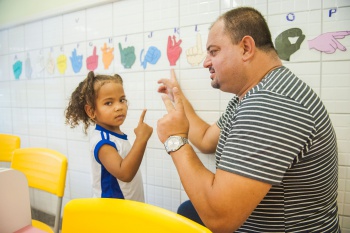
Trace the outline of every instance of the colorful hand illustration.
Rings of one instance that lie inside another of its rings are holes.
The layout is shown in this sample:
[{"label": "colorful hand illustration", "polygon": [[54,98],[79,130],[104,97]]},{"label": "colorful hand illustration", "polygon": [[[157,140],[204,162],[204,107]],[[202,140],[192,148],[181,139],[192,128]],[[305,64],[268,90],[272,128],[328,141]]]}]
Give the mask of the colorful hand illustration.
[{"label": "colorful hand illustration", "polygon": [[196,45],[193,46],[186,50],[186,55],[188,63],[192,65],[193,66],[198,66],[203,60],[206,56],[206,54],[203,50],[202,47],[202,43],[201,34],[199,33],[197,33],[196,38]]},{"label": "colorful hand illustration", "polygon": [[25,65],[25,74],[28,79],[31,79],[31,77],[33,70],[31,64],[31,60],[29,56],[26,58]]},{"label": "colorful hand illustration", "polygon": [[335,52],[337,48],[338,49],[342,51],[346,51],[346,47],[345,47],[337,40],[343,38],[346,36],[350,35],[350,31],[339,31],[335,32],[330,32],[324,33],[313,39],[308,41],[309,47],[309,49],[315,49],[321,52],[328,53],[326,54],[331,54]]},{"label": "colorful hand illustration", "polygon": [[98,55],[96,53],[96,46],[94,46],[93,53],[93,54],[86,59],[86,62],[87,68],[89,71],[93,71],[97,68],[98,64]]},{"label": "colorful hand illustration", "polygon": [[61,55],[57,57],[57,67],[60,74],[64,74],[66,70],[67,66],[67,59],[66,55],[62,54]]},{"label": "colorful hand illustration", "polygon": [[161,51],[157,48],[154,46],[150,46],[145,56],[143,61],[141,60],[144,49],[142,49],[140,53],[140,57],[141,65],[142,65],[145,70],[147,66],[147,62],[151,64],[156,64],[161,56]]},{"label": "colorful hand illustration", "polygon": [[83,55],[78,56],[77,53],[76,49],[75,48],[72,52],[72,56],[70,58],[71,63],[74,73],[78,73],[81,69],[82,67]]},{"label": "colorful hand illustration", "polygon": [[181,39],[177,42],[176,43],[176,38],[174,34],[172,38],[170,37],[172,36],[168,36],[167,52],[167,56],[171,66],[177,65],[176,64],[176,63],[179,58],[182,51],[182,49],[180,46],[180,45],[182,41]]},{"label": "colorful hand illustration", "polygon": [[55,66],[55,62],[53,58],[52,59],[52,55],[50,51],[48,57],[46,64],[46,71],[50,74],[54,74]]},{"label": "colorful hand illustration", "polygon": [[15,78],[16,79],[18,80],[22,72],[22,62],[20,61],[16,61],[13,65],[13,71]]},{"label": "colorful hand illustration", "polygon": [[[301,29],[297,28],[292,28],[284,31],[276,37],[275,42],[275,46],[279,57],[283,60],[289,61],[290,60],[290,56],[298,50],[300,49],[300,44],[304,41],[305,37],[305,35],[303,34]],[[297,41],[293,44],[290,42],[289,38],[291,38],[292,37],[298,37]]]},{"label": "colorful hand illustration", "polygon": [[37,57],[34,65],[35,73],[38,75],[36,76],[40,76],[40,77],[44,75],[45,69],[45,61],[44,56],[40,53]]},{"label": "colorful hand illustration", "polygon": [[44,72],[45,68],[45,63],[44,56],[41,54],[40,53],[37,57],[35,64],[35,72],[38,74],[42,74]]},{"label": "colorful hand illustration", "polygon": [[121,59],[121,63],[126,69],[130,69],[134,63],[136,59],[135,50],[134,46],[130,46],[126,48],[123,49],[121,45],[121,43],[119,43],[119,48]]},{"label": "colorful hand illustration", "polygon": [[108,69],[108,68],[110,65],[113,59],[114,59],[114,55],[113,54],[114,48],[107,47],[107,45],[108,44],[104,43],[104,47],[101,48],[102,54],[102,61],[104,65],[104,69]]}]

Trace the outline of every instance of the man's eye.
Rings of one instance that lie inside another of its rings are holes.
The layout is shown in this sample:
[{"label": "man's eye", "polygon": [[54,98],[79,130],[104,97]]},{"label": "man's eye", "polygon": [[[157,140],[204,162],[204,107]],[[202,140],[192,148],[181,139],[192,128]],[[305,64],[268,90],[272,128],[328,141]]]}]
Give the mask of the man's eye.
[{"label": "man's eye", "polygon": [[211,50],[209,51],[210,55],[214,56],[217,52],[217,50]]}]

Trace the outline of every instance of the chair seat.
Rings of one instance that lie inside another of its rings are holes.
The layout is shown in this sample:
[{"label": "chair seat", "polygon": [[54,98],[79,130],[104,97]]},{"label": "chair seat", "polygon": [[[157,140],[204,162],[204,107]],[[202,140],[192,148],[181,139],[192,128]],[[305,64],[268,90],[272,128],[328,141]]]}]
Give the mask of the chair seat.
[{"label": "chair seat", "polygon": [[63,211],[62,228],[62,233],[76,233],[80,232],[89,233],[94,233],[98,232],[109,233],[121,232],[136,233],[140,232],[145,233],[201,233],[209,233],[211,231],[205,227],[189,219],[168,210],[145,203],[135,201],[111,198],[82,198],[70,200],[65,206]]},{"label": "chair seat", "polygon": [[39,229],[49,233],[54,233],[53,229],[48,225],[40,221],[33,219],[32,220],[32,226],[33,226]]}]

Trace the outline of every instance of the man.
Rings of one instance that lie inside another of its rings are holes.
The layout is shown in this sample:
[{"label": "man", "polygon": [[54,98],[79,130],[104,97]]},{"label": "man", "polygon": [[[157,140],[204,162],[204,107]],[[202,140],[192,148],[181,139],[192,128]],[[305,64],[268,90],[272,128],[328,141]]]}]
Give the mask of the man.
[{"label": "man", "polygon": [[[158,121],[157,128],[158,137],[170,155],[176,167],[185,190],[190,200],[203,223],[214,232],[340,232],[337,205],[337,184],[338,174],[336,137],[328,113],[318,96],[303,82],[282,64],[272,43],[270,31],[262,15],[253,8],[241,7],[229,11],[219,17],[210,28],[207,43],[207,56],[204,62],[204,67],[209,69],[212,87],[235,94],[229,103],[226,110],[215,124],[210,125],[200,119],[181,89],[172,70],[170,79],[162,79],[158,81],[161,85],[158,91],[164,93],[162,97],[168,113]],[[191,145],[187,143],[187,138],[203,153],[215,153],[217,170],[215,174],[206,169],[200,161]]]}]

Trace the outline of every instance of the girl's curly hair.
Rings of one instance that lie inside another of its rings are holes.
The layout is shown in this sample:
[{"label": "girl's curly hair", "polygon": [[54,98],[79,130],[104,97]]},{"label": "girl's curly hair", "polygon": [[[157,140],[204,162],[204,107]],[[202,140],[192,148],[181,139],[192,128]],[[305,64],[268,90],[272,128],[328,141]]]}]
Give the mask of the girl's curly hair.
[{"label": "girl's curly hair", "polygon": [[74,128],[79,125],[80,122],[82,122],[84,126],[84,133],[87,134],[87,130],[89,126],[95,124],[94,120],[89,117],[85,111],[85,105],[89,105],[94,112],[95,108],[95,103],[99,89],[106,83],[113,82],[123,84],[122,78],[117,74],[112,76],[108,75],[95,75],[93,71],[90,71],[87,76],[83,81],[79,83],[78,87],[75,89],[70,98],[69,103],[65,111],[65,123],[72,128]]}]

